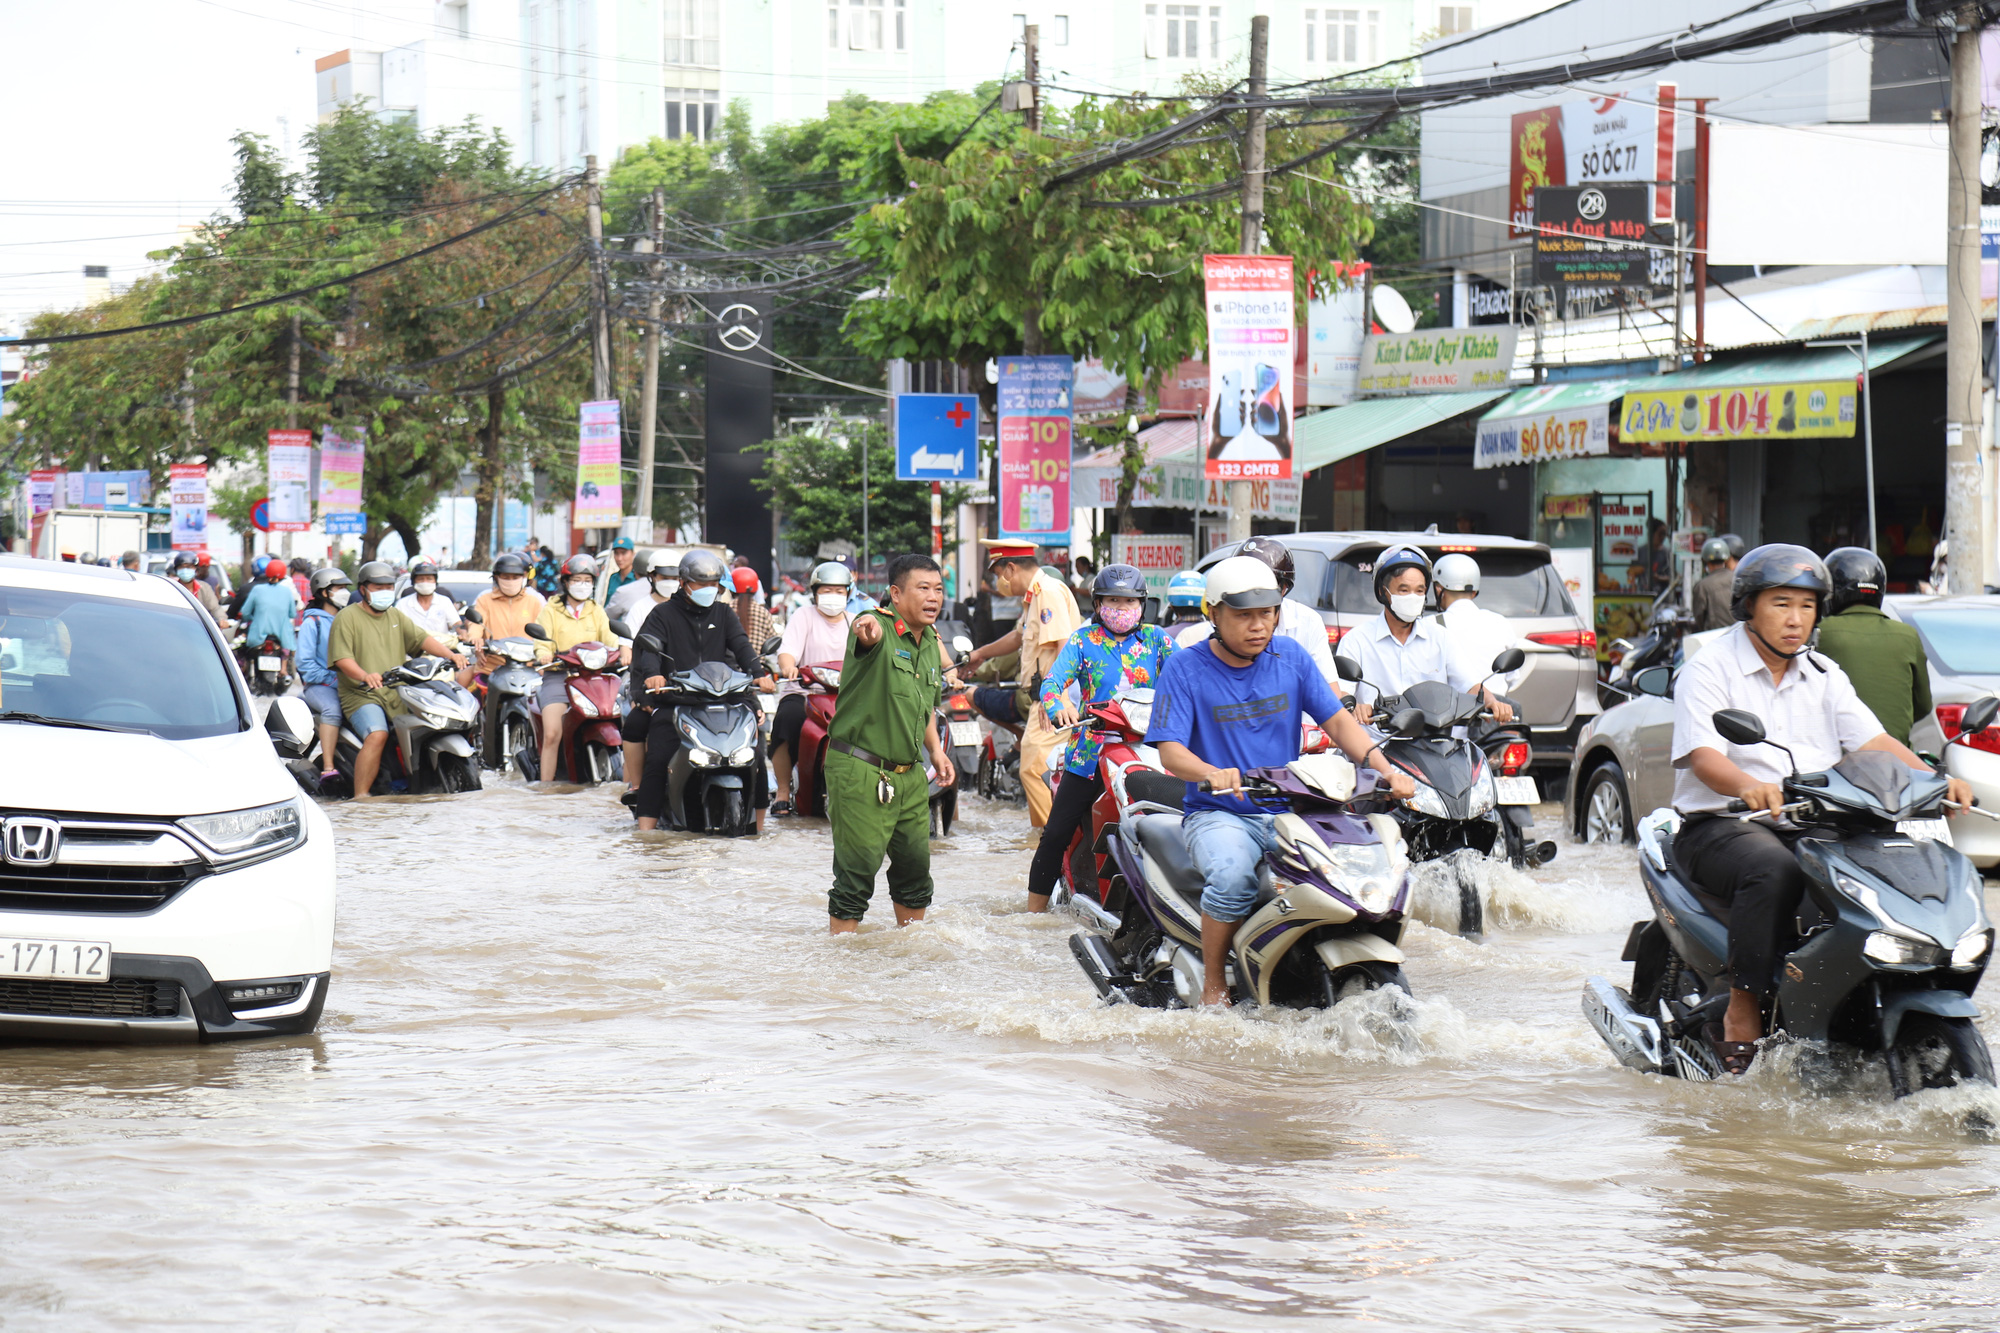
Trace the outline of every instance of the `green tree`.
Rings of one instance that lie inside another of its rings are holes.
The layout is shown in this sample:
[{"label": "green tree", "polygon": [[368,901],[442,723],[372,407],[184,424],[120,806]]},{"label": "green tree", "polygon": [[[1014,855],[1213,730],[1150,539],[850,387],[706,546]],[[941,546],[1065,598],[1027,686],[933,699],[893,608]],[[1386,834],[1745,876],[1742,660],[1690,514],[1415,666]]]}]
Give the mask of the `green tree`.
[{"label": "green tree", "polygon": [[[930,484],[896,479],[895,454],[884,425],[826,422],[812,430],[775,439],[757,448],[768,455],[764,473],[755,483],[783,515],[796,548],[811,550],[826,542],[845,541],[862,548],[861,450],[866,450],[868,465],[868,550],[876,560],[898,553],[931,551]],[[942,502],[947,511],[964,501],[965,487],[944,487]]]}]

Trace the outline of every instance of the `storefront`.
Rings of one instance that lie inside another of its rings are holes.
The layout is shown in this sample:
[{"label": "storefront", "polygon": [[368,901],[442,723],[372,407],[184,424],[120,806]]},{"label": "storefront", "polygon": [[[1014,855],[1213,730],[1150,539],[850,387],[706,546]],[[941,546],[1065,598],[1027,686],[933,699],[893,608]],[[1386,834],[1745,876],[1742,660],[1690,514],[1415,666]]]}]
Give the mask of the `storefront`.
[{"label": "storefront", "polygon": [[1295,466],[1303,475],[1300,527],[1310,530],[1403,529],[1420,531],[1434,522],[1442,529],[1525,535],[1530,499],[1526,490],[1496,485],[1493,477],[1475,474],[1472,459],[1477,412],[1506,395],[1505,389],[1375,398],[1307,415],[1297,420]]}]

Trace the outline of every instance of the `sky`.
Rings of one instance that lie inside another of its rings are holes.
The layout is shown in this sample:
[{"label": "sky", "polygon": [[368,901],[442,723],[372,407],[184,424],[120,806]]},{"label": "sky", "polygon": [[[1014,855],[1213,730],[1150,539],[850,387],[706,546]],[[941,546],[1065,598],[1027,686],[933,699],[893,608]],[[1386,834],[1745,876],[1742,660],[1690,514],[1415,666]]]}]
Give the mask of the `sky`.
[{"label": "sky", "polygon": [[232,175],[231,135],[247,129],[293,145],[316,120],[314,60],[352,45],[392,46],[424,34],[433,0],[365,0],[366,7],[326,0],[96,0],[92,3],[0,0],[0,87],[7,90],[6,182],[0,189],[0,331],[17,332],[21,319],[43,309],[78,306],[86,300],[83,265],[108,264],[113,283],[128,282],[149,268],[146,253],[176,242],[182,225],[205,221],[225,204]]}]

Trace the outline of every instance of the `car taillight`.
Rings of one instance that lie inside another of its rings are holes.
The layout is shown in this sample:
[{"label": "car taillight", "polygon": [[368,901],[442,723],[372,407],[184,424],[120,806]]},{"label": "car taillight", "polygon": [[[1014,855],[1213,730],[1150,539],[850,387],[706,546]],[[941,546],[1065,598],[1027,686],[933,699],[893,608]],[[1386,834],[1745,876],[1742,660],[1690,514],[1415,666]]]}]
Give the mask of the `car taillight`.
[{"label": "car taillight", "polygon": [[1528,766],[1530,758],[1530,748],[1525,742],[1511,742],[1504,747],[1500,760],[1502,776],[1517,776]]},{"label": "car taillight", "polygon": [[1333,625],[1328,625],[1326,629],[1327,640],[1330,648],[1336,647],[1346,632],[1348,627]]},{"label": "car taillight", "polygon": [[1592,629],[1577,630],[1551,631],[1533,633],[1526,636],[1529,641],[1546,646],[1568,649],[1578,658],[1594,656],[1598,638]]},{"label": "car taillight", "polygon": [[[1956,703],[1941,703],[1936,706],[1936,712],[1940,726],[1947,742],[1957,739],[1961,732],[1961,721],[1967,705]],[[2000,753],[2000,726],[1990,728],[1966,740],[1968,747],[1992,753]]]}]

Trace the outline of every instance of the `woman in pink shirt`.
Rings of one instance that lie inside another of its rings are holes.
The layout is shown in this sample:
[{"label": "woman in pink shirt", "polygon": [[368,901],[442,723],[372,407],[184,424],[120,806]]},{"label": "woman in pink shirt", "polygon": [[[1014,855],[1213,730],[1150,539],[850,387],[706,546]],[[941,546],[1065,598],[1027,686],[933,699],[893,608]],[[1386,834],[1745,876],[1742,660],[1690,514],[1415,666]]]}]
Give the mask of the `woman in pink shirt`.
[{"label": "woman in pink shirt", "polygon": [[779,816],[791,814],[790,791],[794,761],[806,713],[806,687],[798,680],[800,667],[844,662],[851,618],[846,609],[852,586],[852,573],[844,565],[829,561],[815,567],[810,577],[811,607],[792,614],[786,623],[779,651],[780,697],[773,723],[772,764],[777,787],[770,814]]}]

